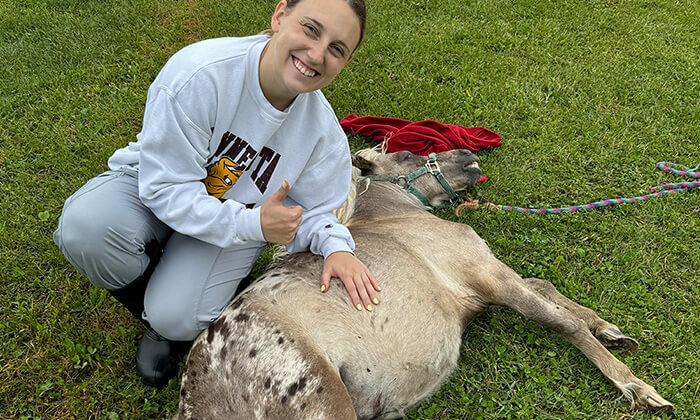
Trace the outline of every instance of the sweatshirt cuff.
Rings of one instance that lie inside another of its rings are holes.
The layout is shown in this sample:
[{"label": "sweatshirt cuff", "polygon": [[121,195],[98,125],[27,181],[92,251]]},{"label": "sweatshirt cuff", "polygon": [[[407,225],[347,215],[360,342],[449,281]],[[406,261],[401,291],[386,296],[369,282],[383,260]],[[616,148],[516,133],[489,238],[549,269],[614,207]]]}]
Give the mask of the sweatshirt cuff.
[{"label": "sweatshirt cuff", "polygon": [[354,250],[346,240],[342,238],[332,237],[328,237],[323,243],[321,251],[324,259],[331,255],[332,253],[342,251],[348,252],[354,255]]},{"label": "sweatshirt cuff", "polygon": [[260,219],[260,207],[252,209],[244,209],[237,214],[236,221],[237,230],[236,235],[241,241],[250,241],[252,240],[264,242],[265,240],[262,231]]}]

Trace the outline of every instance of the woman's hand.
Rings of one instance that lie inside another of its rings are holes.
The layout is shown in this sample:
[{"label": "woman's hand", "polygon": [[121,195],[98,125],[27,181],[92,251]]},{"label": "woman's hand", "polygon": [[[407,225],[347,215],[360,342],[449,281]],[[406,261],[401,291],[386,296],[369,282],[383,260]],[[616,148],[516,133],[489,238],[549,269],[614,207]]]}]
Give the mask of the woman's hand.
[{"label": "woman's hand", "polygon": [[351,253],[343,251],[338,251],[328,256],[325,261],[323,270],[322,279],[321,291],[324,292],[329,289],[331,277],[336,277],[341,280],[349,294],[353,304],[358,310],[362,310],[363,305],[367,310],[372,311],[372,303],[378,304],[377,292],[381,290],[377,283],[366,266],[356,257]]},{"label": "woman's hand", "polygon": [[270,196],[263,204],[260,211],[260,219],[263,235],[266,241],[279,244],[286,245],[293,240],[301,222],[303,210],[300,206],[283,207],[282,200],[286,197],[289,192],[290,187],[288,182],[284,181],[280,189]]}]

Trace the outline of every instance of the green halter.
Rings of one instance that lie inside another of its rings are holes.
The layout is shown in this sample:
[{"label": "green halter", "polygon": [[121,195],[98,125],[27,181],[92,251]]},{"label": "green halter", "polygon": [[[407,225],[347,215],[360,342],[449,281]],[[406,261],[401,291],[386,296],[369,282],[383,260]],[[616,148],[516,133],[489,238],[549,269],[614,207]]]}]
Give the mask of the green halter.
[{"label": "green halter", "polygon": [[398,185],[415,196],[427,207],[431,207],[429,201],[411,184],[414,180],[425,174],[432,174],[438,181],[449,196],[450,205],[458,196],[446,180],[440,171],[440,167],[437,161],[436,153],[432,153],[428,155],[428,160],[423,167],[407,175],[398,176],[378,175],[371,175],[364,177],[372,180],[387,181]]}]

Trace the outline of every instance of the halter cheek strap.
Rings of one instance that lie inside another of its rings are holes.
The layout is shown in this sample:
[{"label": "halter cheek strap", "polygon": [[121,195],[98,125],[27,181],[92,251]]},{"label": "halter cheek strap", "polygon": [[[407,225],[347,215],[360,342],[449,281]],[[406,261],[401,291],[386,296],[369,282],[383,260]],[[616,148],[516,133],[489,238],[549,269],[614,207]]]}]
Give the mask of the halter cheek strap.
[{"label": "halter cheek strap", "polygon": [[427,174],[433,175],[438,181],[448,195],[450,204],[458,197],[454,190],[449,184],[441,173],[439,165],[437,161],[436,153],[432,153],[428,155],[428,160],[423,167],[407,175],[398,176],[378,175],[370,175],[366,177],[372,180],[387,181],[398,185],[415,196],[427,207],[431,207],[429,202],[411,183],[421,176]]}]

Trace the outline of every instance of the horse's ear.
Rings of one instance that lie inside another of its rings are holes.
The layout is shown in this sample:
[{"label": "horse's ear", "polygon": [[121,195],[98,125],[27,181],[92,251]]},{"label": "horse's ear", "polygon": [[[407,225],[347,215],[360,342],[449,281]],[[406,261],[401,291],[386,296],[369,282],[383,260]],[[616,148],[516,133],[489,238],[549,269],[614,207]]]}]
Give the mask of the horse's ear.
[{"label": "horse's ear", "polygon": [[372,171],[374,164],[368,160],[357,155],[353,154],[352,157],[352,165],[357,168],[361,170],[361,175],[366,175],[372,173]]}]

